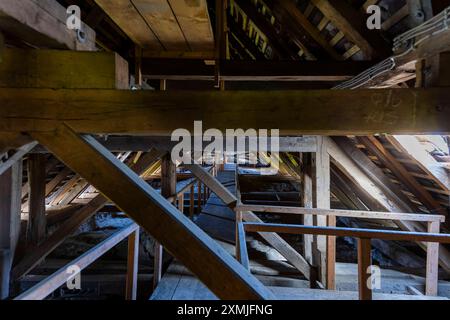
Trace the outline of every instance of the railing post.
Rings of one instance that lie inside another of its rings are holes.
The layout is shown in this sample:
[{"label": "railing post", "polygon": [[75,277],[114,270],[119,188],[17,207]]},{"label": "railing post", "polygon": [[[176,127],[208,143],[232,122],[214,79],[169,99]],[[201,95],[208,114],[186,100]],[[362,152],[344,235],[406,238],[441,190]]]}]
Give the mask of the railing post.
[{"label": "railing post", "polygon": [[236,257],[239,262],[248,270],[250,270],[248,254],[246,245],[246,241],[245,230],[243,225],[241,220],[241,222],[237,222],[236,227],[236,247],[237,255]]},{"label": "railing post", "polygon": [[243,220],[241,211],[235,211],[235,217],[236,222],[235,227],[235,246],[236,258],[239,262],[241,256],[240,247],[239,228],[239,224],[242,223]]},{"label": "railing post", "polygon": [[137,294],[138,267],[139,267],[138,261],[139,253],[139,228],[130,234],[128,238],[128,250],[127,267],[126,290],[126,300],[136,300]]},{"label": "railing post", "polygon": [[[438,274],[439,252],[439,243],[428,242],[427,245],[426,273],[426,286],[425,284],[426,291],[426,295],[433,296],[438,296]],[[437,220],[432,222],[428,222],[428,233],[440,233],[440,224]]]},{"label": "railing post", "polygon": [[202,203],[202,185],[200,180],[198,181],[197,190],[197,212],[198,214],[201,213]]},{"label": "railing post", "polygon": [[193,183],[190,188],[190,211],[189,209],[190,219],[192,220],[194,219],[195,207],[195,186]]},{"label": "railing post", "polygon": [[204,191],[203,189],[203,202],[205,205],[208,199],[207,192],[208,194],[208,189],[205,183],[203,186]]},{"label": "railing post", "polygon": [[161,279],[162,275],[162,265],[163,253],[163,249],[162,245],[155,241],[154,260],[153,289],[154,290],[156,289]]},{"label": "railing post", "polygon": [[371,239],[364,238],[360,238],[356,241],[358,241],[358,273],[359,295],[359,300],[372,300],[372,290],[370,286],[369,288],[368,281],[370,276],[368,272],[372,263],[371,262]]},{"label": "railing post", "polygon": [[178,210],[182,213],[184,213],[184,194],[180,194],[178,197]]}]

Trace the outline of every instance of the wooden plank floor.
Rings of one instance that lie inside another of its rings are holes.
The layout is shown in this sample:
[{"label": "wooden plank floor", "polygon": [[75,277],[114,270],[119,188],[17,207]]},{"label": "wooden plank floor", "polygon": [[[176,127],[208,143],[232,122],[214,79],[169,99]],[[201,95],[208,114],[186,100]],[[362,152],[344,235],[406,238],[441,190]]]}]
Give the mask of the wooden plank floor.
[{"label": "wooden plank floor", "polygon": [[[227,207],[215,194],[211,194],[211,195],[201,212],[195,221],[198,226],[212,237],[215,239],[234,244],[235,240],[235,215],[234,211]],[[235,181],[235,171],[220,171],[217,176],[217,179],[229,190],[235,195],[236,190]]]},{"label": "wooden plank floor", "polygon": [[[184,267],[178,263],[174,262],[169,268],[167,272],[162,279],[158,287],[149,299],[151,300],[217,300],[216,296]],[[331,291],[315,289],[311,289],[304,287],[291,287],[267,286],[276,296],[279,300],[358,300],[358,292],[354,291]],[[373,300],[449,300],[444,297],[431,297],[416,295],[379,293],[374,293]],[[263,283],[267,281],[268,276],[260,276],[259,278]]]}]

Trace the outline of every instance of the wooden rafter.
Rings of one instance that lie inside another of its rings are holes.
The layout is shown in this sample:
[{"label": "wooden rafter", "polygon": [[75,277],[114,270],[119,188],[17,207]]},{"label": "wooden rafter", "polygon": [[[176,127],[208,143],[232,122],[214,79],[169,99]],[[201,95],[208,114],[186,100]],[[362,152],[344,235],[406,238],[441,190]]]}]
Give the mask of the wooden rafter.
[{"label": "wooden rafter", "polygon": [[[82,224],[95,214],[99,210],[107,204],[108,200],[103,195],[99,194],[82,207],[76,210],[72,215],[72,217],[59,226],[57,230],[44,241],[37,246],[30,250],[26,257],[17,264],[12,271],[12,275],[14,279],[20,278],[24,276],[43,260],[49,254],[66,239],[76,231],[79,227]],[[140,158],[137,163],[133,164],[131,168],[137,173],[141,174],[154,163],[158,161],[162,154],[159,150],[154,149]]]},{"label": "wooden rafter", "polygon": [[359,47],[364,54],[365,58],[368,59],[379,57],[385,58],[390,54],[385,41],[380,36],[379,31],[370,31],[366,25],[366,20],[360,13],[353,9],[348,2],[339,0],[312,0],[312,2],[347,38]]},{"label": "wooden rafter", "polygon": [[419,183],[401,163],[386,149],[376,137],[370,136],[368,137],[359,137],[360,141],[376,156],[386,167],[390,169],[393,174],[402,181],[415,196],[433,213],[446,213],[444,210],[431,195],[428,191],[423,188]]},{"label": "wooden rafter", "polygon": [[[53,152],[64,162],[75,170],[79,172],[98,189],[110,198],[123,210],[152,235],[173,255],[202,280],[218,297],[225,298],[265,299],[273,297],[270,292],[222,248],[205,234],[186,217],[180,215],[178,210],[146,184],[135,174],[111,155],[108,151],[89,136],[80,137],[68,127],[63,124],[56,132],[33,134],[36,138]],[[130,191],[124,195],[123,188]],[[197,263],[204,260],[203,264]]]},{"label": "wooden rafter", "polygon": [[[283,7],[281,2],[270,0],[263,1],[269,8],[279,24],[282,26],[282,29],[301,50],[304,54],[307,60],[316,60],[322,58],[329,58],[331,52],[331,57],[335,56],[335,60],[342,60],[340,56],[328,44],[324,42],[324,38],[319,34],[317,29],[309,21],[296,7],[295,4],[286,3],[288,7],[293,5],[296,11],[293,13],[285,10],[293,7],[289,8]],[[328,51],[321,46],[321,42],[328,50]]]}]

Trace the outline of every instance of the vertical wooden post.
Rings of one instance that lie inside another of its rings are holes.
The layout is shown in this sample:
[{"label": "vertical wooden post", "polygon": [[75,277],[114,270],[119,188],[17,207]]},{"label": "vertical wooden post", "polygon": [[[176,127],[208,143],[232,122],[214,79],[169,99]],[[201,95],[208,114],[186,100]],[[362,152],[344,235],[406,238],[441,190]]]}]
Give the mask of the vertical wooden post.
[{"label": "vertical wooden post", "polygon": [[[427,245],[426,271],[426,295],[433,296],[438,296],[438,274],[439,252],[439,243],[428,242]],[[435,221],[436,222],[428,222],[428,233],[440,233],[440,226],[439,222]]]},{"label": "vertical wooden post", "polygon": [[205,183],[203,186],[203,203],[206,204],[207,200],[208,193],[208,189]]},{"label": "vertical wooden post", "polygon": [[181,213],[184,213],[184,194],[180,194],[177,201],[178,201],[178,208]]},{"label": "vertical wooden post", "polygon": [[[302,156],[302,203],[303,207],[308,208],[313,208],[313,199],[312,166],[312,154],[308,153],[303,153]],[[305,259],[312,265],[313,263],[313,256],[312,249],[313,239],[313,235],[305,234],[303,246]],[[314,222],[313,219],[313,215],[303,215],[303,225],[313,226]]]},{"label": "vertical wooden post", "polygon": [[359,295],[359,300],[372,300],[372,291],[368,285],[368,281],[370,276],[368,272],[371,265],[371,239],[358,239],[358,273]]},{"label": "vertical wooden post", "polygon": [[3,34],[0,31],[0,63],[2,63],[5,49],[5,43]]},{"label": "vertical wooden post", "polygon": [[202,205],[202,184],[200,180],[199,179],[197,186],[197,212],[198,214],[201,213]]},{"label": "vertical wooden post", "polygon": [[28,171],[29,189],[29,214],[27,234],[28,245],[36,246],[45,239],[46,233],[45,199],[46,180],[46,157],[42,154],[30,154],[28,158]]},{"label": "vertical wooden post", "polygon": [[216,32],[215,40],[216,38],[215,49],[216,62],[215,69],[215,85],[217,89],[224,90],[225,88],[225,82],[220,80],[220,71],[221,61],[227,58],[227,0],[216,0],[216,4],[215,8],[216,12]]},{"label": "vertical wooden post", "polygon": [[141,47],[137,45],[136,44],[135,51],[135,85],[140,89],[141,89],[143,84],[142,67],[142,55],[143,51]]},{"label": "vertical wooden post", "polygon": [[[176,195],[176,185],[177,181],[176,172],[176,165],[172,161],[171,156],[169,153],[162,157],[161,162],[161,195],[166,198],[171,197]],[[162,270],[163,250],[162,245],[156,242],[155,245],[154,268],[154,272],[153,287],[155,289],[159,283],[162,275]]]},{"label": "vertical wooden post", "polygon": [[6,299],[9,295],[10,274],[12,263],[20,232],[20,209],[21,199],[22,177],[22,158],[0,176],[0,299]]},{"label": "vertical wooden post", "polygon": [[[317,136],[317,150],[315,158],[315,199],[317,208],[326,209],[330,209],[330,157],[328,153],[328,137]],[[325,285],[328,290],[335,290],[335,249],[336,237],[316,236],[316,249],[319,254],[318,259],[320,281]],[[334,217],[316,216],[316,225],[321,226],[330,226],[332,227],[336,225],[336,218]]]},{"label": "vertical wooden post", "polygon": [[4,300],[4,299],[8,298],[10,289],[10,274],[12,262],[11,254],[11,250],[7,249],[1,249],[0,247],[0,300]]},{"label": "vertical wooden post", "polygon": [[163,251],[163,247],[157,242],[155,243],[154,258],[154,268],[153,285],[153,289],[154,291],[157,287],[161,279],[162,275],[162,271]]},{"label": "vertical wooden post", "polygon": [[235,247],[236,259],[241,262],[241,258],[240,241],[240,234],[239,225],[242,224],[243,220],[243,215],[241,211],[236,211],[235,214],[236,218],[235,231]]},{"label": "vertical wooden post", "polygon": [[137,296],[137,289],[138,273],[139,263],[138,259],[139,255],[139,228],[135,232],[131,233],[128,239],[128,247],[127,268],[126,291],[126,300],[136,300]]},{"label": "vertical wooden post", "polygon": [[195,186],[193,183],[192,186],[190,188],[190,208],[189,212],[191,220],[195,219],[194,218],[195,210]]}]

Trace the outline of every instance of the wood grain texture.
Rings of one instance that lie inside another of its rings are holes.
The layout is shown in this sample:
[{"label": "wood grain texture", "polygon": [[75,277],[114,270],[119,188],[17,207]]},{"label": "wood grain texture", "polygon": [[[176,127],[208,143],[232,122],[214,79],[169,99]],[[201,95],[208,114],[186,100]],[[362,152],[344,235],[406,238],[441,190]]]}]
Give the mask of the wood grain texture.
[{"label": "wood grain texture", "polygon": [[[222,299],[269,299],[273,297],[270,292],[222,248],[209,237],[158,193],[118,160],[106,149],[94,139],[88,136],[79,137],[73,130],[66,126],[60,126],[56,132],[36,134],[36,138],[53,152],[67,165],[78,172],[139,224],[197,276],[207,286]],[[130,191],[125,194],[123,190]]]},{"label": "wood grain texture", "polygon": [[168,0],[169,3],[175,15],[188,43],[190,50],[195,51],[207,51],[214,50],[214,36],[208,11],[207,0],[185,0],[181,1],[177,0]]},{"label": "wood grain texture", "polygon": [[136,8],[130,0],[94,0],[108,15],[127,35],[132,40],[143,48],[153,50],[161,50],[162,46],[152,30],[149,27]]},{"label": "wood grain texture", "polygon": [[193,131],[193,125],[200,115],[203,121],[203,128],[216,128],[220,130],[231,128],[253,128],[258,129],[279,128],[281,134],[291,135],[308,134],[331,135],[363,134],[368,135],[382,132],[403,134],[426,133],[450,133],[450,91],[442,88],[426,89],[341,90],[277,91],[254,92],[250,91],[206,91],[202,92],[176,91],[169,94],[161,92],[112,90],[82,90],[12,89],[0,89],[0,131],[52,131],[62,120],[78,132],[91,133],[124,133],[160,135],[171,135],[174,129],[183,128]]},{"label": "wood grain texture", "polygon": [[130,0],[133,4],[162,45],[163,48],[168,51],[189,51],[189,47],[186,40],[183,32],[173,11],[167,0]]}]

